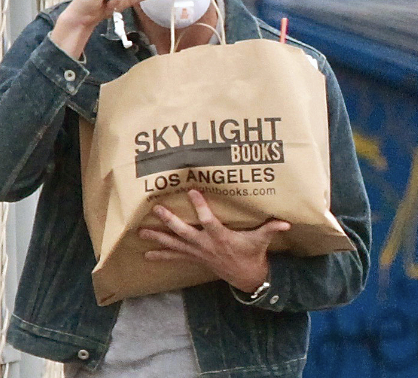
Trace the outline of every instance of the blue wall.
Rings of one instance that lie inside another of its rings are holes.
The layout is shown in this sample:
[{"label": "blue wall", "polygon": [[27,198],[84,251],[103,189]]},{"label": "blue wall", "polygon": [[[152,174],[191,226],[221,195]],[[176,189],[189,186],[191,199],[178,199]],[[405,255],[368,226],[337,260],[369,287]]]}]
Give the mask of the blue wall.
[{"label": "blue wall", "polygon": [[[413,179],[418,177],[418,161],[412,160],[418,147],[418,57],[380,45],[326,26],[279,8],[276,1],[258,1],[259,16],[275,27],[282,16],[289,16],[291,35],[312,45],[326,54],[338,77],[351,119],[361,166],[372,206],[373,230],[372,267],[366,291],[352,304],[340,309],[312,314],[311,346],[304,378],[418,378],[418,274],[417,263],[418,181],[416,185]],[[379,268],[379,261],[384,256],[388,256],[386,269]]]}]

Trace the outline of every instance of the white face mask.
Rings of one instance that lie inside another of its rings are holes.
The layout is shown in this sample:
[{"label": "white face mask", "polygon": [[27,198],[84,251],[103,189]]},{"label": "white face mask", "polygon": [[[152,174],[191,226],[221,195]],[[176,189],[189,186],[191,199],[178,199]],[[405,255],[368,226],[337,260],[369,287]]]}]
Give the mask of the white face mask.
[{"label": "white face mask", "polygon": [[139,4],[146,15],[153,21],[159,25],[166,28],[170,28],[171,24],[171,13],[174,5],[174,24],[176,29],[184,28],[191,25],[199,20],[207,11],[212,0],[142,0]]}]

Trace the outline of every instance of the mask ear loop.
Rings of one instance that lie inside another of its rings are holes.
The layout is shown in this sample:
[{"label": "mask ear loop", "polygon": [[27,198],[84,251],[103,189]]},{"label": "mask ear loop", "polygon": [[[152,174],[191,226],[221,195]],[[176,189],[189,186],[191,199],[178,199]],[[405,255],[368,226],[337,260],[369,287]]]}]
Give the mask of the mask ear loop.
[{"label": "mask ear loop", "polygon": [[[205,26],[213,31],[219,40],[222,45],[226,45],[226,36],[224,24],[224,20],[220,10],[215,0],[211,0],[212,5],[214,6],[218,16],[220,23],[221,33],[218,33],[216,29],[209,25],[201,23],[196,23],[195,25]],[[174,0],[171,12],[171,20],[170,31],[171,41],[170,54],[172,54],[176,51],[181,40],[185,32],[184,30],[179,37],[177,43],[175,40],[175,17]]]}]

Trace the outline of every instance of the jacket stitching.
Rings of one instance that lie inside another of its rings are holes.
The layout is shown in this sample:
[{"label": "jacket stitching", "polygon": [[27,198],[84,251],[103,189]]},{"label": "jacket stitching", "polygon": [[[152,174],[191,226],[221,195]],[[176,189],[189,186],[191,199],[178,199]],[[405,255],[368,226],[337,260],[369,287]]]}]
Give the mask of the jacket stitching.
[{"label": "jacket stitching", "polygon": [[[323,53],[311,46],[303,42],[288,35],[287,39],[291,41],[297,45],[302,46],[308,50],[312,51],[313,52],[322,58],[324,58],[325,57]],[[278,38],[280,34],[278,30],[265,23],[265,22],[259,19],[257,19],[257,20],[259,24],[260,28],[275,35],[276,35]]]},{"label": "jacket stitching", "polygon": [[90,340],[90,339],[80,336],[56,330],[45,327],[41,327],[37,325],[27,321],[14,314],[11,316],[17,319],[22,323],[35,329],[42,331],[38,333],[42,334],[44,330],[45,331],[65,336],[69,336],[73,339],[86,342],[89,344],[95,344],[99,345],[103,347],[106,347],[106,345],[100,342]]},{"label": "jacket stitching", "polygon": [[[225,366],[226,366],[226,358],[224,350],[225,350],[220,332],[220,323],[221,325],[220,318],[220,312],[218,311],[216,311],[216,322],[218,330],[218,335],[220,346],[221,355],[222,359],[222,365]],[[218,308],[220,307],[218,298],[216,298],[216,300]]]},{"label": "jacket stitching", "polygon": [[39,13],[39,16],[43,17],[46,19],[50,20],[50,23],[51,21],[54,26],[59,16],[62,12],[58,11],[58,15],[57,10],[61,8],[61,7],[66,8],[69,4],[72,1],[65,1],[50,7],[44,10]]},{"label": "jacket stitching", "polygon": [[96,118],[95,114],[92,114],[92,112],[83,108],[76,103],[77,102],[69,101],[67,105],[68,107],[83,117],[91,123],[94,123],[96,119]]},{"label": "jacket stitching", "polygon": [[53,108],[54,111],[52,112],[50,117],[46,117],[48,120],[38,133],[33,141],[26,150],[25,154],[24,154],[15,168],[11,173],[2,190],[0,194],[6,194],[18,176],[20,172],[26,163],[28,159],[45,133],[51,125],[53,118],[57,115],[65,101],[62,101],[61,105]]},{"label": "jacket stitching", "polygon": [[[280,365],[275,364],[270,366],[264,365],[249,366],[237,367],[229,369],[214,370],[202,373],[204,374],[202,375],[208,374],[212,374],[228,372],[243,371],[251,371],[263,369],[270,370],[282,370],[287,369],[288,366],[293,363],[305,361],[306,359],[306,355],[303,355],[305,356],[295,359],[289,360],[284,362]],[[285,366],[285,368],[282,367]]]},{"label": "jacket stitching", "polygon": [[255,17],[253,15],[253,18],[256,24],[257,28],[258,35],[260,39],[263,39],[262,33],[260,28],[260,24],[259,20]]},{"label": "jacket stitching", "polygon": [[93,368],[92,367],[92,371],[96,371],[99,366],[104,359],[109,347],[111,341],[112,333],[114,327],[116,323],[120,310],[120,306],[119,304],[118,310],[114,312],[114,315],[113,320],[111,326],[107,335],[106,344],[102,344],[100,345],[104,345],[105,349],[102,353],[99,354],[99,357],[97,362]]}]

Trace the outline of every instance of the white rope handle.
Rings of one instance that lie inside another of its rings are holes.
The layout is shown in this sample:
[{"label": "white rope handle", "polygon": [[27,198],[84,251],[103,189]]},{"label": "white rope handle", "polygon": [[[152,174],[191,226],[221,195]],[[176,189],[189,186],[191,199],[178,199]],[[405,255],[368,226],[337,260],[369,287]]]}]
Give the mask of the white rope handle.
[{"label": "white rope handle", "polygon": [[[222,41],[221,35],[219,33],[214,27],[208,24],[200,23],[195,23],[194,25],[202,26],[208,28],[213,31],[213,32],[217,37],[220,42]],[[180,42],[187,31],[188,30],[184,30],[180,35],[176,42],[174,49],[174,52],[176,52],[180,43]]]},{"label": "white rope handle", "polygon": [[[221,44],[226,45],[226,37],[225,33],[224,20],[221,12],[215,0],[211,0],[212,5],[214,6],[218,16],[220,24],[221,31],[220,35],[212,26],[206,24],[200,23],[194,25],[204,25],[206,26],[215,32]],[[170,31],[171,41],[170,54],[173,54],[177,49],[179,42],[176,43],[175,38],[175,17],[174,0],[173,5],[171,13],[171,20]],[[179,40],[180,40],[184,34],[185,31],[180,35]]]}]

